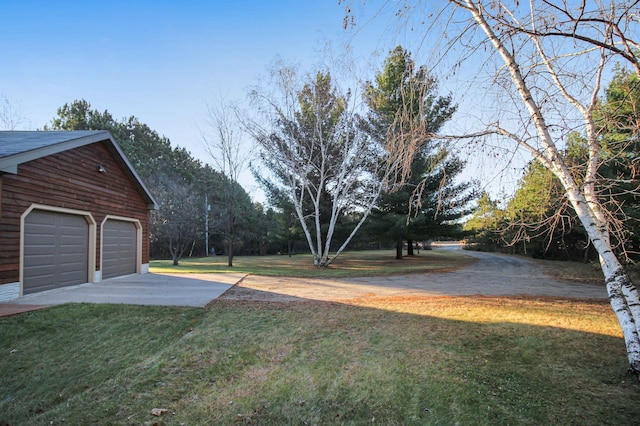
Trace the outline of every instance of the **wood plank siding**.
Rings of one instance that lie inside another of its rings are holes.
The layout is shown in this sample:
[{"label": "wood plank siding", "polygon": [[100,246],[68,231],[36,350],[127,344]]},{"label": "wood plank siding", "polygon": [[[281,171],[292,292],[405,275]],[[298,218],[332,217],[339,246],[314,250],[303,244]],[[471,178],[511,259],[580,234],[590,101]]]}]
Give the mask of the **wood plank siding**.
[{"label": "wood plank siding", "polygon": [[[33,203],[55,207],[90,212],[98,226],[96,228],[96,241],[100,242],[100,224],[107,215],[120,216],[139,220],[142,227],[142,264],[149,263],[149,235],[150,213],[147,203],[115,157],[103,142],[96,142],[18,165],[18,174],[0,174],[0,284],[15,282],[19,281],[20,243],[20,217]],[[100,248],[98,243],[96,249],[96,269],[101,271],[100,258]],[[100,173],[98,169],[100,164],[106,169],[106,173]]]}]

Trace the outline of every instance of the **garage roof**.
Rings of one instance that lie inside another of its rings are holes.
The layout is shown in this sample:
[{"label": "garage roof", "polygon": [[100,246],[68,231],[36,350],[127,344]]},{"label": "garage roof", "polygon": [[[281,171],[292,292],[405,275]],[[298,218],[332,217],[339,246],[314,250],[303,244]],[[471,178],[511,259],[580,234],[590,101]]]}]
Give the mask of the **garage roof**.
[{"label": "garage roof", "polygon": [[18,165],[24,163],[65,151],[98,142],[103,142],[121,164],[151,209],[157,209],[157,204],[150,192],[111,135],[109,131],[0,131],[0,173],[18,174]]}]

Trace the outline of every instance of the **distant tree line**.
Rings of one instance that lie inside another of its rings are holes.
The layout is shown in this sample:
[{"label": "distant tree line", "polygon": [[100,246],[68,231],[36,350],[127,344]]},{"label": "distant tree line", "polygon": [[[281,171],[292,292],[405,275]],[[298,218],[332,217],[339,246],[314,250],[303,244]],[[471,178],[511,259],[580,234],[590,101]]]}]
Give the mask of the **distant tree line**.
[{"label": "distant tree line", "polygon": [[[176,146],[134,116],[117,120],[107,111],[94,110],[87,100],[76,100],[59,108],[55,117],[44,130],[109,130],[158,202],[160,208],[152,213],[151,254],[152,258],[171,258],[176,265],[183,256],[204,256],[209,246],[211,253],[228,255],[231,267],[233,255],[291,254],[310,251],[317,256],[317,265],[326,266],[343,249],[395,248],[397,259],[403,258],[403,247],[410,256],[418,242],[435,238],[459,238],[462,234],[460,219],[470,212],[469,204],[475,195],[471,184],[456,181],[465,164],[450,153],[445,145],[430,139],[456,111],[451,96],[437,96],[437,82],[421,67],[416,67],[408,51],[398,47],[392,51],[373,82],[365,82],[363,102],[368,112],[355,114],[348,107],[350,94],[340,94],[328,69],[309,76],[299,87],[292,83],[281,87],[294,101],[290,110],[276,108],[268,120],[260,124],[245,119],[244,124],[256,140],[270,174],[255,174],[267,194],[270,207],[253,202],[237,181],[237,173],[232,176],[195,158],[184,148]],[[223,111],[217,110],[217,132],[218,136],[232,134]],[[230,153],[234,149],[232,136],[211,143]],[[282,76],[292,71],[284,66],[278,71]]]},{"label": "distant tree line", "polygon": [[[263,208],[261,204],[252,202],[249,196],[240,186],[218,171],[196,159],[185,148],[172,146],[169,139],[160,135],[133,116],[119,120],[114,118],[107,110],[101,112],[95,109],[85,100],[77,100],[59,108],[56,116],[44,130],[109,130],[158,202],[159,208],[152,212],[150,251],[153,258],[171,258],[176,264],[184,256],[205,256],[207,246],[211,248],[210,253],[223,254],[231,252],[229,248],[232,243],[239,254],[263,254],[276,250],[274,238],[270,235],[275,226],[274,211]],[[209,225],[210,241],[205,241],[207,221]],[[237,216],[228,211],[231,204],[239,212]],[[231,234],[238,235],[236,240],[228,239]],[[233,228],[239,230],[235,234],[229,231]],[[230,204],[230,197],[236,201]]]}]

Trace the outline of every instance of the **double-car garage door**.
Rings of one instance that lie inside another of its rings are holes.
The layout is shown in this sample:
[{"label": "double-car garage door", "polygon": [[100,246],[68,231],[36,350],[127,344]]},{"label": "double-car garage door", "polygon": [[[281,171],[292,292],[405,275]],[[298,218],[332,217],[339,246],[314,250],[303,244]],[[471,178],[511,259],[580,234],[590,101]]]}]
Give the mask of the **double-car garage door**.
[{"label": "double-car garage door", "polygon": [[[89,282],[89,258],[95,254],[90,253],[90,227],[85,216],[44,210],[32,210],[24,219],[23,271],[23,295],[71,285]],[[117,220],[106,220],[103,227],[103,240],[102,271],[103,279],[129,274],[136,273],[137,257],[137,247],[136,228],[134,223]]]}]

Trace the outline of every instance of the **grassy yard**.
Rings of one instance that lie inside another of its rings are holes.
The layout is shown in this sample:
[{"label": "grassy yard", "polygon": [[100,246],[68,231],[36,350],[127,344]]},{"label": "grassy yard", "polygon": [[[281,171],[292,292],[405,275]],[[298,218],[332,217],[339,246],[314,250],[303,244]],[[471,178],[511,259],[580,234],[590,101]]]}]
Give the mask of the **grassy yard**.
[{"label": "grassy yard", "polygon": [[[448,251],[444,250],[422,251],[417,256],[406,256],[401,260],[395,260],[395,250],[374,250],[357,252],[345,252],[328,268],[315,269],[311,255],[301,254],[290,257],[282,255],[266,256],[239,256],[234,258],[234,267],[227,267],[227,256],[215,256],[199,258],[188,258],[181,260],[179,266],[173,266],[170,260],[155,260],[150,263],[151,272],[162,273],[178,272],[183,273],[210,273],[241,272],[258,275],[330,278],[375,275],[387,275],[430,271],[441,271],[465,266],[476,260],[459,251]],[[590,283],[603,283],[603,276],[598,264],[575,262],[528,259],[537,263],[550,275],[561,280],[569,280]],[[640,268],[635,267],[627,269],[635,283],[640,281]]]},{"label": "grassy yard", "polygon": [[[288,424],[329,425],[397,424],[408,425],[536,425],[547,424],[608,425],[636,424],[640,415],[640,383],[626,376],[626,354],[619,327],[608,303],[545,298],[462,297],[406,298],[368,298],[346,304],[319,302],[276,303],[218,300],[205,309],[189,308],[75,304],[59,306],[0,319],[0,425],[108,424],[131,425]],[[428,269],[449,269],[473,260],[452,252],[434,251],[396,262],[392,253],[368,252],[345,256],[320,274],[327,276],[403,273]],[[318,276],[308,256],[237,257],[233,271],[277,275]],[[226,270],[226,257],[186,260],[176,269],[162,262],[153,263],[153,271],[209,272]],[[546,267],[567,270],[567,263],[557,262]]]},{"label": "grassy yard", "polygon": [[289,257],[285,255],[259,256],[238,256],[234,257],[232,269],[227,266],[228,257],[224,256],[214,256],[199,258],[186,258],[181,260],[179,266],[173,266],[171,260],[156,260],[150,262],[150,268],[152,272],[160,273],[177,272],[183,273],[210,272],[241,272],[258,275],[273,276],[316,277],[326,278],[389,274],[398,274],[436,270],[444,270],[463,266],[475,261],[471,257],[465,256],[460,252],[440,250],[426,251],[421,251],[419,255],[411,256],[406,256],[401,260],[395,260],[395,250],[374,250],[370,251],[347,252],[343,253],[327,268],[317,268],[313,266],[313,257],[309,254],[300,254]]},{"label": "grassy yard", "polygon": [[[624,375],[626,364],[624,345],[614,316],[606,303],[584,301],[461,297],[455,298],[375,299],[350,305],[318,302],[272,303],[217,301],[206,309],[74,304],[0,318],[0,425],[104,424],[196,425],[205,424],[363,424],[448,425],[545,424],[616,425],[636,423],[640,415],[640,384]],[[161,416],[153,416],[152,409],[166,410]]]},{"label": "grassy yard", "polygon": [[[562,261],[538,260],[533,260],[537,263],[542,266],[547,273],[561,280],[570,280],[588,283],[604,283],[603,274],[599,264],[595,263],[589,263]],[[626,265],[626,271],[634,283],[640,283],[640,267],[637,265]]]}]

